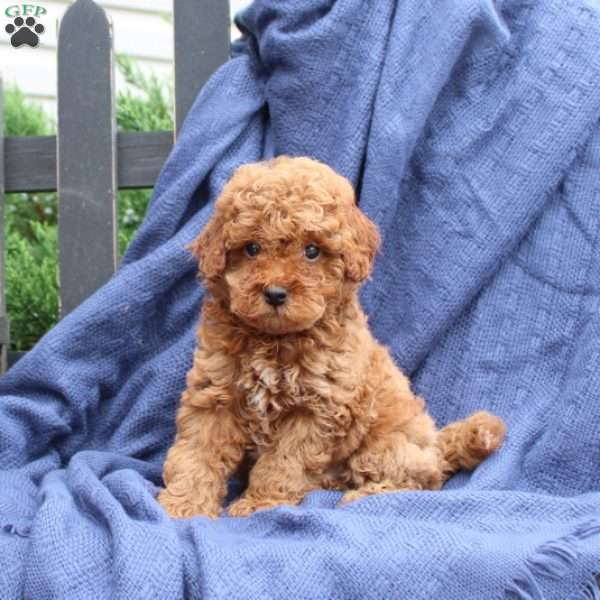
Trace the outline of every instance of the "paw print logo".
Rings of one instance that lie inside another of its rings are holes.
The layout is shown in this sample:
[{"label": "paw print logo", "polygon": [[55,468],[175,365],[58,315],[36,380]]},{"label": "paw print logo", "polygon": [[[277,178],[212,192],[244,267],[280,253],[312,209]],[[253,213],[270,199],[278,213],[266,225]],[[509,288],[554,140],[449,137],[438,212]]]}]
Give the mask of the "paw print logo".
[{"label": "paw print logo", "polygon": [[39,42],[39,35],[43,34],[45,30],[44,26],[40,23],[36,23],[35,17],[28,16],[25,20],[19,16],[14,19],[12,24],[6,25],[5,30],[11,36],[10,39],[12,46],[16,48],[22,45],[28,45],[35,48]]}]

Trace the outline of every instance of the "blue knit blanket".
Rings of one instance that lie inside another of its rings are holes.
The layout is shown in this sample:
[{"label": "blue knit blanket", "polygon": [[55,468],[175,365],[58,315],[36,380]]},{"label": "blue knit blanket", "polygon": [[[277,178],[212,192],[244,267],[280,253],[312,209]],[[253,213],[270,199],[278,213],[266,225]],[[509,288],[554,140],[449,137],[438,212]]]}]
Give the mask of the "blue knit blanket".
[{"label": "blue knit blanket", "polygon": [[[238,18],[245,36],[234,47],[234,56],[205,86],[160,177],[146,220],[114,278],[55,328],[0,381],[0,597],[29,599],[312,598],[488,600],[492,598],[567,599],[600,597],[594,574],[600,572],[600,105],[600,6],[591,0],[258,0]],[[383,494],[337,509],[338,492],[311,492],[300,507],[281,507],[246,518],[171,520],[156,502],[165,452],[174,436],[174,415],[191,361],[202,294],[194,262],[184,247],[201,229],[223,184],[239,164],[282,153],[310,155],[332,165],[356,184],[362,208],[379,224],[385,242],[373,276],[361,295],[375,333],[410,376],[440,426],[483,407],[507,420],[509,435],[503,449],[470,474],[458,474],[442,491]]]}]

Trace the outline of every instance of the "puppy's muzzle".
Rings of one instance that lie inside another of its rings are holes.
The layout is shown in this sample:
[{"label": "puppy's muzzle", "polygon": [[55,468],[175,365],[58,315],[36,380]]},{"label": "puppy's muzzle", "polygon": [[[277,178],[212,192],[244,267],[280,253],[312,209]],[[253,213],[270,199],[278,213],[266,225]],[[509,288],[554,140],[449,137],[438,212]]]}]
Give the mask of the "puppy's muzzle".
[{"label": "puppy's muzzle", "polygon": [[276,307],[284,304],[288,298],[288,294],[287,289],[279,286],[270,286],[264,289],[263,294],[266,302],[271,306]]}]

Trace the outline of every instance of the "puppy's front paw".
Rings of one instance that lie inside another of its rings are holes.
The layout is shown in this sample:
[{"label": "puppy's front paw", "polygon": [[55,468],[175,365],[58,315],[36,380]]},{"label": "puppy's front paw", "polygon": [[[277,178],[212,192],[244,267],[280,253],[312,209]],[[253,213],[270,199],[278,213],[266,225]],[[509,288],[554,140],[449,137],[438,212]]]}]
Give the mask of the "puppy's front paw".
[{"label": "puppy's front paw", "polygon": [[283,501],[271,499],[257,499],[249,497],[241,497],[230,505],[228,509],[229,515],[236,517],[248,516],[259,510],[263,510],[287,503]]},{"label": "puppy's front paw", "polygon": [[359,490],[352,490],[345,492],[341,498],[338,503],[338,507],[342,507],[350,503],[369,495],[362,490],[358,489]]},{"label": "puppy's front paw", "polygon": [[356,489],[346,491],[337,505],[341,507],[347,504],[375,494],[403,491],[410,488],[403,488],[399,486],[395,486],[390,482],[382,482],[378,483],[369,483]]},{"label": "puppy's front paw", "polygon": [[195,516],[202,515],[213,519],[218,517],[221,511],[221,507],[214,503],[207,502],[203,503],[192,502],[188,498],[171,494],[167,489],[161,491],[156,499],[172,518],[190,518]]}]

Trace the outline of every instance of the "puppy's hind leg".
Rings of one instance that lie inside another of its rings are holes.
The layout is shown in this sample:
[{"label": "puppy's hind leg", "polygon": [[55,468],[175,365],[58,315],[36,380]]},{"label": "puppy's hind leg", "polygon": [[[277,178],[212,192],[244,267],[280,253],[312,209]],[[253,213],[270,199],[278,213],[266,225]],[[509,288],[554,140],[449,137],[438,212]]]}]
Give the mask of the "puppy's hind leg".
[{"label": "puppy's hind leg", "polygon": [[402,432],[392,427],[389,431],[382,431],[380,427],[375,434],[369,434],[359,449],[349,458],[348,463],[352,478],[352,484],[356,488],[347,492],[342,499],[342,503],[350,502],[375,493],[416,490],[432,490],[439,489],[443,482],[442,463],[439,448],[433,443],[424,443],[430,438],[434,443],[435,435],[432,421],[426,414],[415,417]]}]

